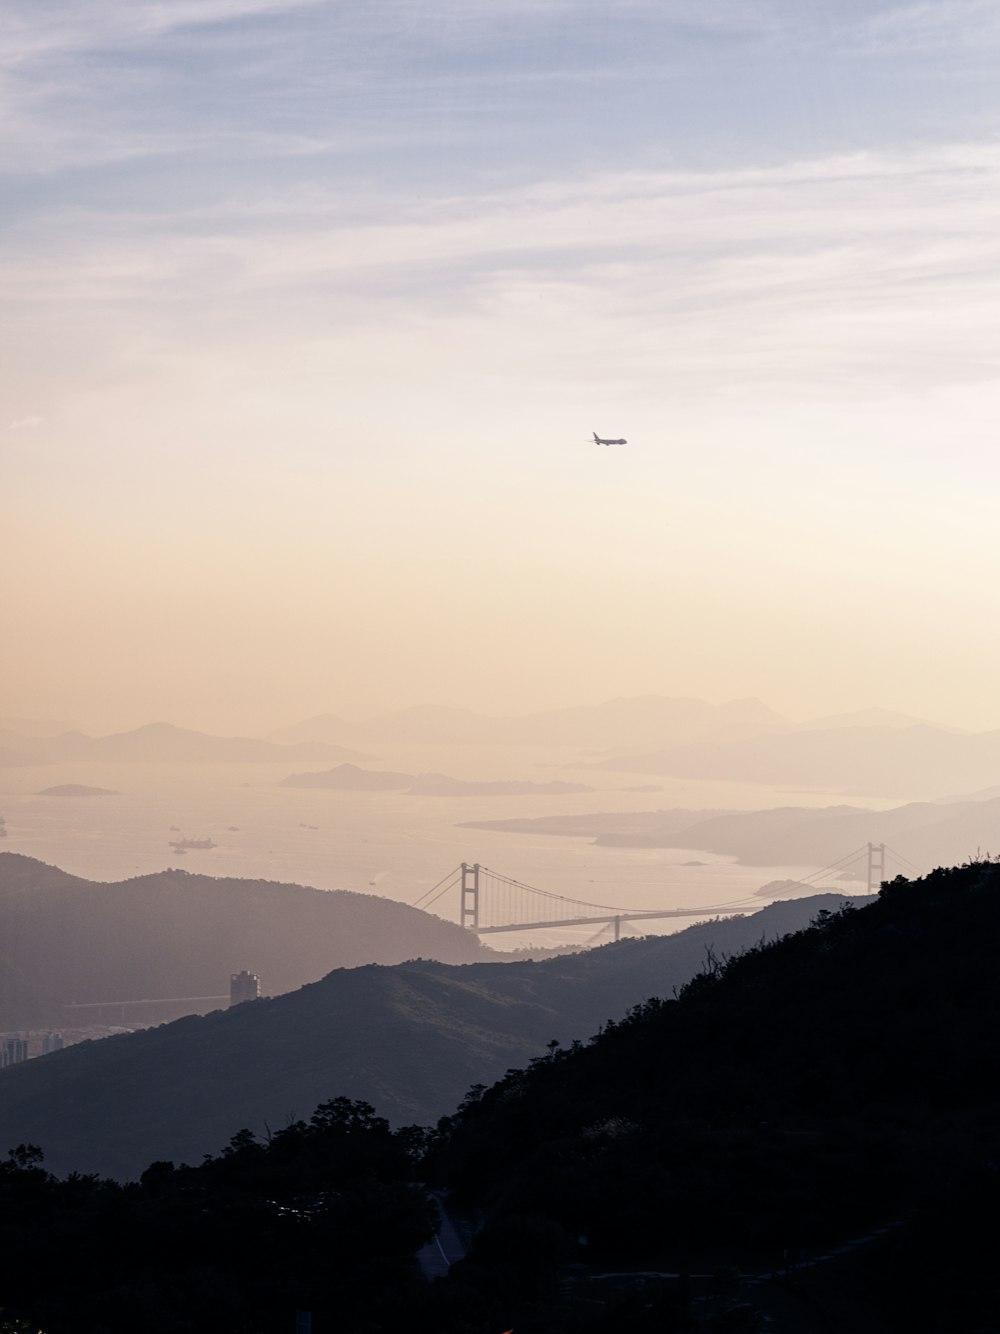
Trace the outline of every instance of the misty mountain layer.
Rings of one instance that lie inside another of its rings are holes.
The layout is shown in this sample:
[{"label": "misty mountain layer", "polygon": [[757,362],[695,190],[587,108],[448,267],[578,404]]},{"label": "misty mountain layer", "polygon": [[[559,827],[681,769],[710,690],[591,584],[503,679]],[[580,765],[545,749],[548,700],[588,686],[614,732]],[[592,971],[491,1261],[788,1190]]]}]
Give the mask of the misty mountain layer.
[{"label": "misty mountain layer", "polygon": [[294,993],[128,1035],[81,1044],[0,1073],[0,1149],[26,1140],[43,1145],[49,1167],[130,1176],[159,1158],[195,1161],[245,1126],[258,1132],[279,1127],[334,1095],[365,1099],[396,1123],[431,1123],[452,1110],[472,1084],[487,1082],[543,1053],[549,1041],[584,1038],[647,997],[670,994],[703,966],[707,951],[730,952],[796,929],[844,900],[831,895],[770,906],[752,917],[704,923],[670,937],[651,937],[539,963],[472,964],[458,967],[421,960],[391,967],[344,968]]},{"label": "misty mountain layer", "polygon": [[78,731],[72,731],[53,736],[26,735],[10,730],[0,730],[0,767],[79,761],[107,763],[252,763],[309,758],[335,760],[358,760],[366,757],[356,751],[319,741],[285,744],[248,737],[220,737],[163,723],[154,723],[125,732],[93,737]]},{"label": "misty mountain layer", "polygon": [[673,809],[647,812],[556,815],[533,818],[467,822],[465,826],[503,832],[585,837],[602,846],[689,849],[730,856],[747,865],[799,864],[829,866],[868,842],[888,844],[905,859],[921,867],[959,863],[997,846],[997,832],[1000,827],[1000,796],[981,800],[968,799],[943,802],[913,802],[881,812],[844,804],[822,808],[786,807],[753,811],[725,811]]},{"label": "misty mountain layer", "polygon": [[298,885],[212,877],[171,870],[114,883],[92,883],[17,853],[0,853],[0,1029],[64,1025],[88,1012],[67,1010],[69,1004],[217,996],[227,993],[230,975],[245,968],[259,975],[265,993],[286,992],[323,976],[333,968],[377,962],[394,963],[420,955],[456,964],[495,956],[459,926],[390,899],[346,891],[322,891]]},{"label": "misty mountain layer", "polygon": [[828,789],[832,791],[890,796],[938,798],[950,792],[972,792],[996,783],[1000,772],[1000,731],[962,733],[926,725],[908,727],[878,726],[814,728],[732,739],[699,739],[658,749],[617,755],[594,766],[608,770],[665,775],[685,779],[734,781]]}]

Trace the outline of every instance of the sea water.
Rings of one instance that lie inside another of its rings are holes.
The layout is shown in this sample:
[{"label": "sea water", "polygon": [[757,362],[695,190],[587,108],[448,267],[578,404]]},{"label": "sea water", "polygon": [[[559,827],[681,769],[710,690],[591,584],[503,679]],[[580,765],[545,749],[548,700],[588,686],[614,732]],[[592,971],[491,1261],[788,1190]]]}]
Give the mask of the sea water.
[{"label": "sea water", "polygon": [[[576,752],[526,747],[420,747],[383,748],[371,766],[413,773],[438,772],[470,780],[586,783],[596,790],[569,794],[433,796],[283,787],[280,780],[292,771],[323,770],[330,762],[298,760],[264,764],[58,764],[0,769],[0,810],[9,832],[0,850],[23,853],[88,879],[116,881],[173,867],[192,872],[360,891],[413,904],[461,862],[477,862],[516,880],[559,895],[626,910],[686,907],[712,908],[744,901],[760,907],[770,900],[756,894],[768,881],[803,878],[820,868],[800,865],[748,866],[700,850],[602,847],[585,838],[462,828],[464,822],[603,812],[649,811],[676,807],[742,810],[794,805],[814,808],[843,802],[836,794],[707,781],[691,782],[572,766]],[[584,942],[601,930],[593,925],[486,937],[497,948]],[[43,788],[69,782],[114,789],[118,796],[39,796]],[[635,934],[675,931],[688,923],[666,919],[623,926]],[[217,847],[180,853],[168,845],[175,839],[211,837]],[[458,892],[452,889],[429,909],[458,921]],[[885,807],[885,800],[852,797],[850,804]],[[855,880],[840,884],[847,894],[866,888]],[[656,792],[629,790],[652,784],[662,788]]]}]

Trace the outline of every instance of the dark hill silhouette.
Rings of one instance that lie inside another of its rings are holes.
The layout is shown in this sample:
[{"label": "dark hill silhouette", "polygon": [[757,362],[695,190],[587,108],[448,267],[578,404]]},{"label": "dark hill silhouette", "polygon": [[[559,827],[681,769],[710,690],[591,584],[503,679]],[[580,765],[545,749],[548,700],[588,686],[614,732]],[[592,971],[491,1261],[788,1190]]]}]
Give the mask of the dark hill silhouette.
[{"label": "dark hill silhouette", "polygon": [[[862,1235],[875,1224],[896,1224],[892,1242],[878,1248],[854,1301],[894,1309],[886,1323],[846,1319],[803,1327],[922,1331],[996,1328],[992,1217],[1000,1111],[1000,1074],[995,1057],[1000,1004],[1000,864],[977,862],[915,881],[894,880],[871,905],[822,918],[810,929],[706,970],[674,999],[646,1004],[584,1048],[558,1052],[510,1075],[464,1107],[446,1129],[428,1171],[488,1220],[470,1260],[454,1278],[470,1325],[476,1300],[486,1309],[502,1290],[502,1327],[521,1327],[519,1306],[545,1292],[557,1258],[574,1255],[599,1267],[652,1270],[729,1265],[762,1270]],[[615,1324],[539,1323],[537,1329],[691,1329],[691,1325],[642,1323],[639,1312]],[[749,1319],[724,1328],[760,1328]]]},{"label": "dark hill silhouette", "polygon": [[[987,1334],[997,1328],[995,1212],[1000,1081],[995,1055],[1000,979],[994,963],[1000,928],[1000,865],[977,862],[914,882],[894,881],[866,908],[820,914],[810,928],[727,961],[713,957],[676,999],[647,1001],[586,1045],[557,1046],[489,1088],[474,1088],[428,1144],[410,1127],[394,1133],[366,1104],[337,1096],[262,1140],[240,1130],[222,1152],[191,1169],[157,1161],[125,1189],[89,1176],[55,1181],[23,1143],[0,1166],[0,1232],[5,1260],[0,1288],[6,1320],[54,1334],[277,1328],[293,1309],[313,1309],[322,1328],[426,1334],[687,1334],[691,1331],[855,1331],[859,1334]],[[469,1252],[442,1283],[421,1287],[407,1261],[430,1232],[426,1196],[410,1182],[451,1182],[450,1213],[462,1204],[480,1225]],[[5,1092],[23,1087],[28,1065],[0,1076]],[[220,1016],[232,1023],[279,1006],[276,1001]],[[66,1068],[71,1051],[37,1061],[38,1071]],[[181,1082],[168,1065],[161,1073],[164,1094]],[[187,1020],[172,1027],[190,1036],[208,1021]]]},{"label": "dark hill silhouette", "polygon": [[471,1084],[488,1081],[543,1052],[551,1038],[587,1037],[610,1016],[621,1016],[633,1004],[686,982],[702,965],[708,949],[729,950],[798,928],[822,909],[840,905],[840,896],[823,896],[809,901],[772,905],[752,917],[705,923],[670,937],[651,937],[539,963],[474,964],[457,967],[422,960],[395,966],[338,970],[297,992],[128,1035],[75,1046],[0,1073],[0,1148],[27,1140],[44,1145],[49,1166],[134,1176],[154,1157],[196,1160],[244,1126],[277,1128],[332,1095],[364,1098],[396,1123],[429,1122],[452,1110]]},{"label": "dark hill silhouette", "polygon": [[124,1186],[91,1176],[62,1181],[46,1172],[37,1149],[21,1145],[0,1166],[0,1329],[5,1334],[137,1334],[269,1334],[302,1325],[295,1311],[311,1311],[318,1333],[369,1334],[406,1328],[423,1286],[412,1256],[433,1237],[437,1206],[412,1180],[419,1137],[393,1130],[366,1105],[335,1098],[261,1143],[246,1131],[196,1166],[175,1168],[170,1162],[152,1163],[139,1181]]},{"label": "dark hill silhouette", "polygon": [[458,964],[495,955],[455,924],[386,898],[345,891],[324,891],[297,885],[212,877],[171,870],[115,883],[93,883],[13,852],[0,855],[0,1029],[67,1024],[69,1003],[214,996],[226,993],[231,973],[247,967],[258,974],[267,993],[285,992],[325,975],[332,968],[374,962],[395,963],[418,954]]}]

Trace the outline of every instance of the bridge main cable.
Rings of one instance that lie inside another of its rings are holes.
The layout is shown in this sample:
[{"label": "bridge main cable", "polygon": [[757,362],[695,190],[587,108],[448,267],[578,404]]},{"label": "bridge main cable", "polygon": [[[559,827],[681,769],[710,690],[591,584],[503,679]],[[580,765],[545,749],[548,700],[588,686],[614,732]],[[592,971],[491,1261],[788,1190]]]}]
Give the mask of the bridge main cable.
[{"label": "bridge main cable", "polygon": [[[601,904],[557,894],[516,880],[481,865],[480,870],[511,886],[531,893],[546,899],[565,903],[571,906],[592,908],[616,914],[640,914],[649,912],[648,908],[635,908],[613,905]],[[734,908],[745,904],[746,900],[713,905],[708,910]],[[650,917],[661,913],[650,913]]]},{"label": "bridge main cable", "polygon": [[454,868],[416,900],[411,906],[415,908],[426,908],[430,906],[453,886],[461,873],[461,868]]}]

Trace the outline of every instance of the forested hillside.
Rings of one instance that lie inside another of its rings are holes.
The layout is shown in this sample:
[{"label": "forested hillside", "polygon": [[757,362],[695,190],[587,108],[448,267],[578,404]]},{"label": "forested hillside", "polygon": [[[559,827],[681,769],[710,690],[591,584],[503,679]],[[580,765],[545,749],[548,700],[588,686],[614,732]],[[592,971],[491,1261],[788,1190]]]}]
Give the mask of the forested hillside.
[{"label": "forested hillside", "polygon": [[[453,1277],[451,1297],[473,1322],[487,1311],[520,1330],[549,1329],[524,1315],[535,1303],[554,1301],[557,1265],[572,1258],[597,1267],[674,1271],[721,1263],[759,1269],[850,1240],[877,1225],[890,1225],[892,1240],[880,1249],[857,1248],[855,1302],[879,1317],[872,1329],[949,1332],[995,1327],[999,1307],[988,1274],[993,1236],[978,1213],[995,1190],[1000,1084],[996,1037],[1000,1010],[1000,866],[983,862],[885,886],[876,903],[823,916],[811,929],[711,966],[674,998],[650,1001],[585,1047],[554,1052],[469,1100],[444,1131],[428,1171],[450,1185],[458,1202],[488,1220],[471,1259]],[[599,1328],[653,1329],[637,1319]],[[595,1328],[568,1318],[558,1328]]]},{"label": "forested hillside", "polygon": [[671,937],[651,937],[548,961],[455,966],[420,960],[392,967],[374,966],[336,970],[319,982],[289,994],[127,1035],[81,1044],[0,1072],[0,1149],[27,1139],[43,1144],[52,1167],[135,1177],[152,1157],[196,1161],[243,1126],[277,1128],[334,1094],[364,1099],[395,1123],[432,1123],[453,1109],[472,1084],[490,1082],[544,1052],[550,1040],[588,1039],[609,1017],[621,1018],[631,1006],[653,995],[669,994],[698,971],[710,950],[726,952],[796,929],[821,910],[843,902],[834,895],[775,905],[751,917],[701,924]]},{"label": "forested hillside", "polygon": [[297,1310],[311,1312],[319,1332],[399,1327],[423,1292],[412,1254],[433,1233],[435,1209],[412,1181],[414,1152],[421,1138],[393,1131],[365,1105],[337,1098],[261,1143],[245,1133],[196,1167],[176,1168],[169,1162],[152,1163],[140,1181],[125,1187],[90,1176],[61,1181],[48,1174],[34,1149],[23,1146],[0,1165],[0,1332],[13,1334],[209,1334],[210,1330],[257,1334],[294,1329]]}]

